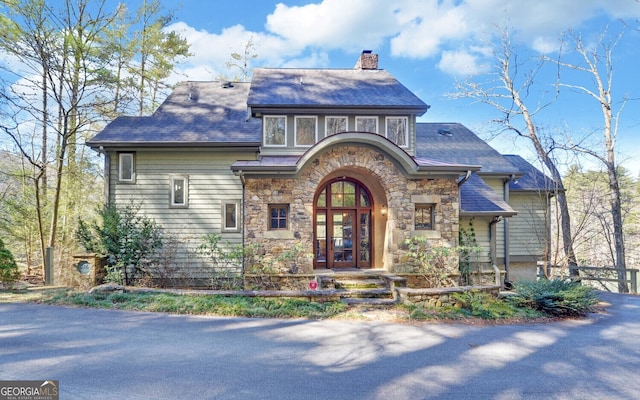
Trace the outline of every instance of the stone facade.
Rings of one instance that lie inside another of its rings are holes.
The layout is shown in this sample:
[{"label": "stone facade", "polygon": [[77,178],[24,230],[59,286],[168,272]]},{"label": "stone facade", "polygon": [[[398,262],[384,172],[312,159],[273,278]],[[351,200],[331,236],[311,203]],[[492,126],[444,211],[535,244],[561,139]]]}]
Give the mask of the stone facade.
[{"label": "stone facade", "polygon": [[[458,238],[458,226],[459,194],[456,179],[408,179],[386,153],[368,146],[349,145],[332,147],[320,154],[301,168],[296,178],[271,178],[247,177],[245,183],[244,207],[245,229],[245,245],[260,247],[264,252],[263,262],[267,262],[295,246],[309,252],[298,258],[295,273],[313,273],[313,260],[311,256],[313,248],[314,199],[317,192],[324,184],[334,178],[345,177],[356,179],[369,189],[373,198],[373,226],[375,241],[372,267],[394,272],[412,272],[402,265],[406,251],[403,242],[414,235],[414,216],[416,199],[427,198],[435,204],[434,236],[429,238],[433,246],[456,246]],[[289,231],[268,231],[268,206],[274,204],[285,204],[289,206]],[[382,215],[382,206],[389,210],[387,215]]]}]

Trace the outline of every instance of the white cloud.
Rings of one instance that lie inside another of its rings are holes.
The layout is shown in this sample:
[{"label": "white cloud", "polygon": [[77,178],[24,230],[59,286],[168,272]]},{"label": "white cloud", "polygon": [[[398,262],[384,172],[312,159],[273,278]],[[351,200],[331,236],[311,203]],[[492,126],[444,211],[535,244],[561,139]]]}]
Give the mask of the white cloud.
[{"label": "white cloud", "polygon": [[441,59],[437,66],[443,72],[456,77],[466,77],[476,75],[487,72],[488,68],[487,64],[482,64],[478,55],[465,51],[443,51]]},{"label": "white cloud", "polygon": [[571,27],[578,29],[596,16],[621,17],[629,18],[640,15],[640,6],[635,1],[583,0],[577,6],[575,0],[538,0],[534,2],[516,2],[509,0],[325,0],[301,6],[276,5],[271,14],[265,16],[264,31],[253,32],[240,25],[229,26],[215,33],[195,29],[180,21],[170,27],[185,35],[194,55],[183,67],[183,73],[203,78],[229,73],[225,66],[232,52],[241,52],[248,41],[253,39],[257,66],[323,67],[331,65],[330,52],[338,50],[355,55],[365,48],[383,52],[388,47],[392,56],[419,59],[440,59],[438,67],[449,74],[462,75],[484,72],[483,59],[487,54],[478,50],[477,46],[486,47],[498,33],[498,28],[508,27],[514,30],[512,38],[515,44],[525,44],[537,51],[547,53],[557,50],[559,33]]},{"label": "white cloud", "polygon": [[271,33],[280,37],[293,48],[301,50],[307,47],[315,47],[325,50],[333,50],[337,49],[358,52],[364,48],[375,48],[381,45],[386,37],[397,32],[397,22],[393,12],[396,8],[393,2],[386,0],[325,0],[320,3],[301,6],[288,6],[281,3],[277,5],[275,11],[267,17],[266,29]]},{"label": "white cloud", "polygon": [[449,41],[460,40],[467,36],[469,31],[466,20],[461,8],[456,6],[450,1],[439,2],[434,0],[426,2],[422,1],[407,1],[399,12],[406,23],[402,25],[401,29],[391,42],[392,55],[420,58],[435,56],[440,50],[441,45]]}]

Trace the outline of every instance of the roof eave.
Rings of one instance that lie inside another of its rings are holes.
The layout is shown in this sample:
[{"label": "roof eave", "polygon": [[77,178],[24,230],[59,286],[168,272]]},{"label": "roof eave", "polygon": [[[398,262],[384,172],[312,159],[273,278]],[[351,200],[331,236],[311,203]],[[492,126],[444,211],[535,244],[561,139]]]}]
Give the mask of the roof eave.
[{"label": "roof eave", "polygon": [[302,112],[307,113],[312,112],[322,114],[334,113],[337,111],[347,114],[361,114],[364,112],[375,112],[376,114],[399,115],[407,114],[421,116],[431,107],[427,105],[421,106],[399,106],[395,107],[386,105],[384,106],[377,106],[369,105],[365,106],[355,105],[340,105],[332,106],[322,105],[278,104],[247,104],[250,108],[253,117],[258,117],[262,115],[277,114],[293,114]]},{"label": "roof eave", "polygon": [[181,148],[241,148],[245,150],[249,149],[254,150],[260,150],[261,142],[110,142],[106,141],[102,142],[94,142],[90,141],[85,143],[88,146],[94,150],[104,149],[143,148],[173,148],[171,149]]},{"label": "roof eave", "polygon": [[460,216],[471,217],[492,217],[496,216],[507,217],[513,217],[519,213],[515,211],[468,211],[460,210]]}]

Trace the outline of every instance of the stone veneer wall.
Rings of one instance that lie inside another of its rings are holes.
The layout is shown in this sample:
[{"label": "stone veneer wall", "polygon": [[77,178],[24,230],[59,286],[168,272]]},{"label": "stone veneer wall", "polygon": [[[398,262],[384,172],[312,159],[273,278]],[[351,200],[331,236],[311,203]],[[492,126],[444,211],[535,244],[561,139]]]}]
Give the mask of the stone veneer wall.
[{"label": "stone veneer wall", "polygon": [[[369,147],[352,145],[331,148],[304,166],[296,179],[288,178],[258,178],[246,177],[244,213],[245,222],[245,245],[258,245],[266,251],[262,261],[266,262],[296,244],[313,253],[313,204],[316,191],[329,180],[341,176],[356,178],[369,187],[376,202],[374,210],[375,229],[383,229],[383,240],[377,240],[375,246],[385,246],[372,268],[383,268],[391,272],[413,272],[401,264],[406,251],[402,243],[413,235],[415,205],[411,197],[429,195],[438,199],[435,210],[435,228],[440,234],[431,239],[434,246],[456,246],[458,238],[458,221],[459,197],[456,179],[407,179],[393,161],[382,152]],[[268,230],[268,204],[288,204],[290,213],[290,229],[286,232]],[[299,263],[297,273],[313,273],[313,259],[308,257]],[[389,210],[385,221],[379,213],[381,204],[386,204]],[[378,186],[378,190],[372,187],[373,183]],[[365,176],[370,182],[363,181]]]}]

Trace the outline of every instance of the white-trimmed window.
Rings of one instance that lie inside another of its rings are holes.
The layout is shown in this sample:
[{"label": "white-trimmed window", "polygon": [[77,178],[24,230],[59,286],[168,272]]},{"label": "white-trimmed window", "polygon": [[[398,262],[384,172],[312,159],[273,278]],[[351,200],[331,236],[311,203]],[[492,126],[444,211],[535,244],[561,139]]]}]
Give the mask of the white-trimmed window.
[{"label": "white-trimmed window", "polygon": [[433,204],[415,204],[415,230],[434,230],[434,208],[435,208]]},{"label": "white-trimmed window", "polygon": [[372,116],[356,116],[356,131],[363,132],[378,133],[378,117]]},{"label": "white-trimmed window", "polygon": [[408,147],[408,117],[386,117],[386,137],[391,141],[397,145],[401,147]]},{"label": "white-trimmed window", "polygon": [[346,132],[348,129],[348,120],[346,116],[329,116],[325,118],[325,136],[333,135],[337,133]]},{"label": "white-trimmed window", "polygon": [[174,208],[184,208],[188,207],[188,176],[182,175],[170,175],[170,206]]},{"label": "white-trimmed window", "polygon": [[264,142],[265,146],[284,147],[287,145],[286,140],[287,132],[286,125],[286,116],[263,116],[263,128]]},{"label": "white-trimmed window", "polygon": [[229,202],[222,202],[222,217],[223,223],[222,230],[228,232],[232,231],[235,232],[239,231],[240,227],[239,223],[240,201],[233,201]]},{"label": "white-trimmed window", "polygon": [[121,182],[135,182],[135,174],[134,153],[118,153],[118,180]]},{"label": "white-trimmed window", "polygon": [[295,119],[295,146],[304,146],[308,147],[314,145],[317,140],[317,116],[295,116],[294,121]]}]

